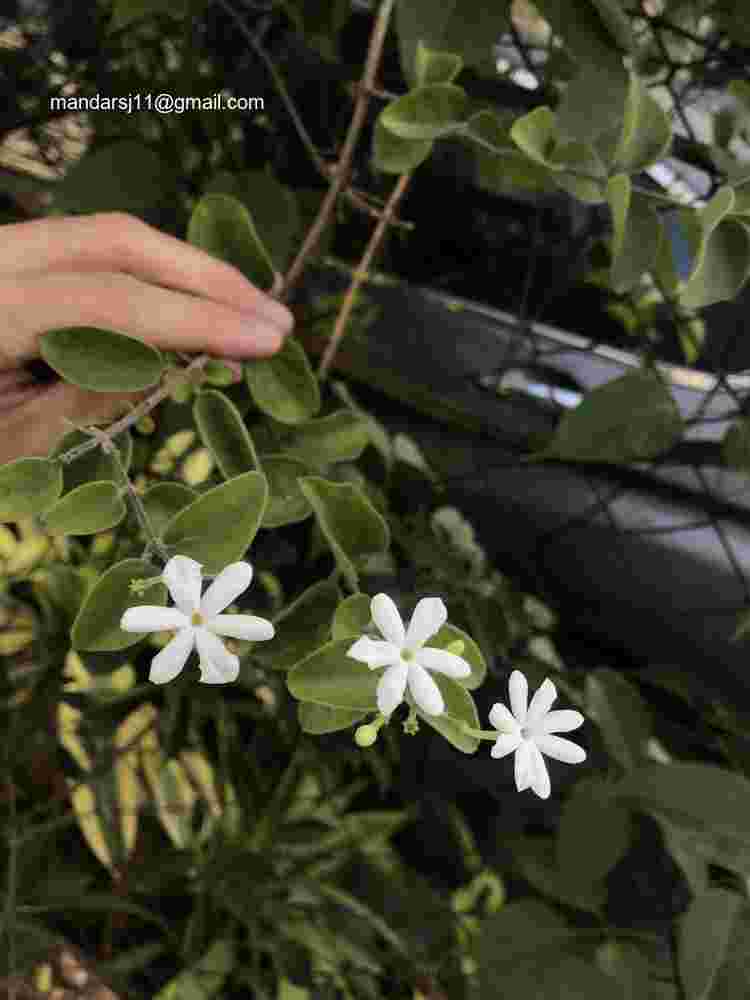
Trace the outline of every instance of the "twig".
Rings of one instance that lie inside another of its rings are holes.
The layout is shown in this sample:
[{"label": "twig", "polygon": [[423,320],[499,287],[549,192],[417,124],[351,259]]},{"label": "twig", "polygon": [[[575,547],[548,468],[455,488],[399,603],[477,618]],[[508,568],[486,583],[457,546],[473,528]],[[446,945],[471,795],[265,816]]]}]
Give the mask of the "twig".
[{"label": "twig", "polygon": [[339,195],[344,189],[349,179],[352,159],[360,133],[365,122],[371,96],[370,91],[374,85],[391,14],[395,0],[382,0],[370,40],[366,62],[351,121],[339,159],[332,173],[332,181],[315,220],[308,233],[286,276],[282,298],[287,298],[300,279],[308,261],[315,249],[325,228],[329,222]]},{"label": "twig", "polygon": [[344,333],[350,315],[353,308],[356,294],[359,288],[367,278],[369,267],[373,257],[381,242],[391,218],[412,177],[412,173],[405,173],[400,176],[398,181],[394,187],[370,239],[348,289],[340,311],[337,317],[333,332],[324,352],[318,371],[319,378],[324,379],[327,374]]}]

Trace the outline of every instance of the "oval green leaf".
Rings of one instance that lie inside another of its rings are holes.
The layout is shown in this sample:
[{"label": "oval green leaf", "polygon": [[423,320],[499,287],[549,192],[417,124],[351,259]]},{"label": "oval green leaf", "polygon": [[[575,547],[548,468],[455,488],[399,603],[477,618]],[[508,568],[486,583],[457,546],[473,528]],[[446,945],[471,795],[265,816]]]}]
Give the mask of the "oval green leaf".
[{"label": "oval green leaf", "polygon": [[291,694],[300,701],[329,706],[338,709],[357,710],[362,712],[377,711],[376,694],[377,685],[382,671],[372,671],[365,665],[345,654],[352,644],[351,637],[330,642],[304,659],[290,670],[287,676],[287,686]]},{"label": "oval green leaf", "polygon": [[725,958],[735,918],[743,899],[738,893],[719,888],[709,888],[705,893],[693,899],[687,911],[680,921],[678,945],[680,976],[687,1000],[708,1000],[715,977]]},{"label": "oval green leaf", "polygon": [[402,139],[413,140],[432,140],[445,136],[458,129],[464,124],[467,114],[467,97],[463,89],[452,84],[446,83],[419,87],[392,102],[382,112],[379,119],[384,127]]},{"label": "oval green leaf", "polygon": [[332,638],[336,640],[350,637],[354,639],[362,635],[372,622],[371,611],[371,599],[368,595],[361,593],[355,593],[345,599],[336,610],[332,625]]},{"label": "oval green leaf", "polygon": [[189,556],[202,564],[206,574],[218,574],[226,565],[241,560],[254,538],[261,523],[268,499],[268,485],[262,473],[252,471],[233,478],[218,486],[208,490],[190,505],[177,513],[166,526],[163,536],[164,542],[176,553]]},{"label": "oval green leaf", "polygon": [[387,551],[390,541],[390,533],[387,523],[357,486],[348,483],[336,484],[319,477],[309,476],[299,479],[300,488],[315,512],[319,527],[333,553],[339,570],[343,573],[353,590],[358,590],[358,565],[369,556]]},{"label": "oval green leaf", "polygon": [[148,489],[143,495],[142,500],[148,516],[157,535],[161,535],[166,526],[176,513],[195,501],[199,495],[196,491],[180,483],[165,482],[156,484]]},{"label": "oval green leaf", "polygon": [[213,455],[225,479],[230,479],[246,472],[258,469],[258,460],[251,436],[238,410],[224,393],[214,390],[206,390],[199,393],[194,404],[193,411],[194,418],[203,442]]},{"label": "oval green leaf", "polygon": [[252,654],[273,670],[287,670],[295,665],[325,642],[329,634],[330,622],[341,597],[336,579],[333,575],[310,586],[284,608],[274,619],[276,633],[271,640],[257,644]]},{"label": "oval green leaf", "polygon": [[321,471],[331,464],[356,461],[370,442],[370,432],[367,421],[348,410],[342,409],[321,418],[313,420],[294,430],[284,444],[284,452],[298,458],[307,464]]},{"label": "oval green leaf", "polygon": [[282,348],[272,357],[247,362],[244,366],[247,385],[256,406],[263,412],[284,424],[297,424],[306,422],[318,412],[321,403],[319,386],[303,347],[294,337],[287,337]]},{"label": "oval green leaf", "polygon": [[221,193],[210,193],[203,196],[194,208],[188,227],[187,239],[189,243],[234,266],[252,282],[263,290],[268,290],[273,286],[275,278],[273,263],[257,232],[250,212],[237,198]]},{"label": "oval green leaf", "polygon": [[44,458],[19,458],[0,467],[0,522],[14,521],[41,513],[53,505],[61,494],[63,486],[63,475],[61,463]]},{"label": "oval green leaf", "polygon": [[43,516],[47,530],[54,534],[71,535],[86,535],[110,529],[120,522],[126,514],[126,506],[114,482],[93,482],[78,487],[65,495]]},{"label": "oval green leaf", "polygon": [[[100,447],[96,447],[73,461],[63,464],[63,477],[65,493],[87,483],[99,481],[108,481],[119,483],[121,478],[118,465],[113,455],[107,454]],[[49,454],[49,458],[54,458],[89,440],[90,436],[81,431],[75,429],[65,434]],[[130,469],[133,451],[133,439],[128,429],[113,439],[118,452],[120,461],[126,472]]]},{"label": "oval green leaf", "polygon": [[376,169],[388,174],[400,174],[412,171],[429,157],[434,145],[433,140],[418,140],[401,138],[388,130],[378,118],[375,125],[373,136],[372,163]]},{"label": "oval green leaf", "polygon": [[[419,718],[426,722],[457,749],[465,753],[473,753],[479,748],[479,739],[466,733],[463,728],[464,723],[475,729],[479,729],[480,725],[475,703],[465,688],[455,680],[433,671],[430,675],[442,693],[446,708],[442,715],[434,716],[423,713],[416,705],[407,687],[405,698],[408,704],[415,707]],[[376,680],[383,672],[378,671]]]},{"label": "oval green leaf", "polygon": [[622,464],[655,458],[677,442],[682,432],[682,422],[679,410],[669,391],[657,377],[647,372],[636,371],[611,381],[592,390],[576,408],[564,414],[550,443],[532,459],[556,458],[565,461],[592,462]]},{"label": "oval green leaf", "polygon": [[164,369],[163,357],[156,348],[137,339],[117,332],[91,327],[68,327],[46,332],[39,338],[40,352],[44,360],[69,383],[96,392],[135,392],[153,385],[158,381]]},{"label": "oval green leaf", "polygon": [[168,592],[163,583],[154,584],[141,596],[130,591],[129,586],[132,579],[148,579],[162,576],[151,564],[139,559],[126,559],[113,566],[101,576],[89,592],[74,622],[71,634],[73,649],[85,651],[116,651],[125,649],[139,642],[144,635],[122,631],[118,626],[123,614],[128,608],[143,604],[166,605]]},{"label": "oval green leaf", "polygon": [[474,690],[482,684],[485,678],[487,670],[486,663],[479,647],[470,636],[460,629],[449,624],[445,624],[440,630],[425,643],[426,647],[445,649],[450,645],[458,640],[464,642],[464,650],[460,655],[471,667],[471,673],[467,678],[455,679],[458,684],[469,690]]},{"label": "oval green leaf", "polygon": [[288,524],[300,522],[311,515],[312,509],[298,483],[299,478],[308,474],[309,470],[305,464],[292,456],[280,454],[263,456],[262,470],[268,480],[269,488],[269,500],[262,524],[263,528],[276,528]]}]

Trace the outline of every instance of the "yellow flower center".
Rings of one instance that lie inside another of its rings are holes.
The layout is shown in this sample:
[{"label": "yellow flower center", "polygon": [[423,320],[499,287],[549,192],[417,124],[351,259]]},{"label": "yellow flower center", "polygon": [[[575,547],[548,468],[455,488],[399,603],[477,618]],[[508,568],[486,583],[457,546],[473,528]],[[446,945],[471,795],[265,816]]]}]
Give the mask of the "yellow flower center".
[{"label": "yellow flower center", "polygon": [[416,654],[411,650],[405,649],[401,651],[401,656],[403,661],[408,662],[414,660]]},{"label": "yellow flower center", "polygon": [[202,615],[198,612],[194,612],[191,617],[191,624],[194,626],[198,626],[203,624],[203,619]]}]

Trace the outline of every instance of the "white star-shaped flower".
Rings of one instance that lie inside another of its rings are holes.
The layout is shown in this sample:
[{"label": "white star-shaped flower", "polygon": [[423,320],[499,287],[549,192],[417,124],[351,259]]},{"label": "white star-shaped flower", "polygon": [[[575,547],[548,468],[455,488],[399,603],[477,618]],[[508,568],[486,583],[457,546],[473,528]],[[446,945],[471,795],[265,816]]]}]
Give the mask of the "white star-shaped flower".
[{"label": "white star-shaped flower", "polygon": [[509,691],[512,714],[503,703],[495,703],[489,713],[490,724],[500,733],[491,750],[491,756],[498,759],[515,752],[515,780],[519,792],[529,787],[542,799],[550,796],[550,777],[542,755],[568,763],[579,763],[587,759],[585,750],[571,741],[551,734],[570,731],[582,725],[584,718],[580,712],[573,710],[548,711],[557,696],[555,686],[548,678],[540,685],[527,708],[528,684],[524,674],[515,669],[509,678]]},{"label": "white star-shaped flower", "polygon": [[377,687],[377,705],[382,715],[389,716],[404,698],[407,685],[416,703],[423,712],[430,715],[442,715],[445,707],[441,692],[427,671],[435,671],[453,678],[462,678],[470,675],[471,667],[463,658],[441,649],[425,648],[424,644],[439,631],[447,619],[447,609],[440,598],[423,598],[417,603],[407,630],[393,600],[383,592],[371,598],[371,617],[386,641],[374,640],[367,636],[360,637],[347,651],[347,655],[368,665],[370,669],[387,667]]},{"label": "white star-shaped flower", "polygon": [[120,628],[128,632],[146,632],[177,630],[177,634],[152,660],[149,677],[153,683],[162,684],[172,680],[181,672],[194,646],[200,655],[201,683],[216,684],[233,682],[239,674],[239,658],[228,651],[217,636],[223,636],[255,641],[272,639],[275,633],[273,625],[265,619],[249,615],[220,615],[250,584],[253,574],[252,567],[246,562],[231,563],[214,579],[201,599],[202,565],[189,557],[177,555],[170,559],[163,570],[162,577],[175,603],[174,607],[144,605],[128,608],[121,618]]}]

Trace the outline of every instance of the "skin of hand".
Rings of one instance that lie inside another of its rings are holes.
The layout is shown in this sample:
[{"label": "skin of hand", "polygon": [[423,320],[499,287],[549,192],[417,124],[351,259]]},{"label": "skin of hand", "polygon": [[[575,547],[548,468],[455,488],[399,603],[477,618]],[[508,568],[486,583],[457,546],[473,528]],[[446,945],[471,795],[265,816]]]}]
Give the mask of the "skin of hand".
[{"label": "skin of hand", "polygon": [[70,427],[63,418],[84,426],[111,421],[151,393],[154,387],[137,393],[97,393],[60,381],[44,384],[34,383],[23,365],[39,356],[39,336],[48,330],[77,326],[97,327],[129,335],[162,349],[238,360],[275,354],[295,322],[290,310],[252,285],[236,268],[129,215],[115,212],[78,216],[59,216],[0,226],[0,465],[25,456],[46,456]]}]

